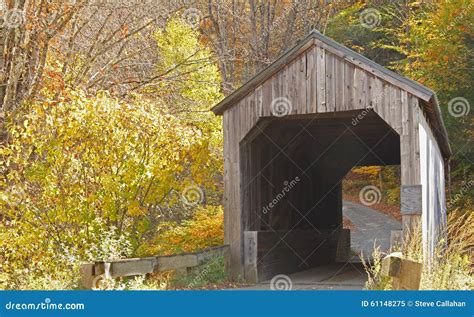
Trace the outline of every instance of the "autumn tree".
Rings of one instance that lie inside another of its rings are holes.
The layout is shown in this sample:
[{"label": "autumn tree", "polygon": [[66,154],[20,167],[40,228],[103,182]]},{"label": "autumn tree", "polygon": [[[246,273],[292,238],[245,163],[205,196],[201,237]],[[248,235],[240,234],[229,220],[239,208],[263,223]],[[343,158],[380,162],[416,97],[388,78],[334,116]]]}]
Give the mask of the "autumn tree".
[{"label": "autumn tree", "polygon": [[324,33],[330,17],[335,14],[342,8],[347,7],[351,2],[312,0],[282,0],[270,1],[256,0],[244,1],[210,0],[208,1],[196,1],[196,6],[202,14],[202,21],[200,28],[212,48],[219,57],[219,67],[223,81],[222,86],[224,94],[228,94],[271,63],[281,54],[292,46],[296,40],[307,34],[313,29],[317,29]]}]

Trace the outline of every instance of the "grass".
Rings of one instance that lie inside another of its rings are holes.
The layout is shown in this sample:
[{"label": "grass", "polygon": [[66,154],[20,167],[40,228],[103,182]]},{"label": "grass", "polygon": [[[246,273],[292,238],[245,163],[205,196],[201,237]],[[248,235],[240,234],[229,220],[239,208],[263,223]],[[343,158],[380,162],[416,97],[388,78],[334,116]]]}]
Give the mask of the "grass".
[{"label": "grass", "polygon": [[186,275],[182,272],[174,271],[168,271],[156,273],[145,276],[127,277],[116,280],[112,279],[100,280],[99,289],[106,290],[162,290],[185,289],[209,289],[232,288],[241,285],[230,282],[225,267],[225,260],[223,256],[211,258],[203,264],[188,271]]},{"label": "grass", "polygon": [[[448,223],[446,229],[446,238],[440,241],[435,253],[435,259],[429,263],[423,261],[423,249],[420,226],[416,227],[408,234],[404,237],[404,241],[401,249],[403,256],[407,259],[424,263],[421,279],[420,290],[472,290],[474,287],[474,280],[473,273],[474,269],[472,252],[474,248],[474,213],[470,210],[466,212],[454,211],[449,213],[448,218]],[[378,248],[374,248],[373,262],[369,263],[363,262],[366,272],[368,275],[367,289],[379,290],[384,289],[388,290],[392,288],[391,284],[389,279],[381,275],[381,262],[383,255]]]},{"label": "grass", "polygon": [[194,269],[190,270],[186,276],[180,275],[175,276],[171,282],[171,287],[176,288],[192,289],[201,288],[211,287],[214,285],[225,283],[228,279],[228,277],[225,268],[225,260],[222,256],[220,257],[216,257],[209,260],[205,263]]},{"label": "grass", "polygon": [[368,277],[365,287],[370,290],[390,290],[392,287],[390,278],[382,275],[381,273],[382,269],[382,264],[383,254],[378,246],[374,242],[374,247],[371,261],[366,260],[363,254],[359,255],[361,260]]}]

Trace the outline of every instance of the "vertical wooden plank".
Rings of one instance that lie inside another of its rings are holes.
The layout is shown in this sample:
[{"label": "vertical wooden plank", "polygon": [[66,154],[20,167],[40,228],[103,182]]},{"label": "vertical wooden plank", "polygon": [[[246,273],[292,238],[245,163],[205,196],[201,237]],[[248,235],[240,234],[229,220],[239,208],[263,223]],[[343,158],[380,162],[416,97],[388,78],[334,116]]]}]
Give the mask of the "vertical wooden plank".
[{"label": "vertical wooden plank", "polygon": [[294,62],[291,62],[289,71],[290,77],[289,87],[290,91],[290,95],[289,102],[290,100],[291,113],[294,114],[298,113],[297,102],[298,104],[298,88],[297,84],[298,78],[298,65],[297,61],[292,61]]},{"label": "vertical wooden plank", "polygon": [[229,205],[230,201],[230,182],[229,178],[230,162],[230,153],[229,142],[230,138],[229,131],[230,124],[229,123],[229,115],[230,111],[226,110],[223,114],[223,146],[224,168],[223,178],[224,190],[223,196],[224,214],[224,240],[225,244],[229,244],[230,238],[229,234],[230,230],[229,223],[229,217],[230,209]]},{"label": "vertical wooden plank", "polygon": [[402,135],[407,135],[409,131],[410,120],[408,107],[409,107],[408,93],[402,89],[401,94],[401,127]]},{"label": "vertical wooden plank", "polygon": [[319,113],[326,112],[326,87],[325,83],[326,79],[325,54],[326,52],[322,47],[318,46],[317,49],[317,86],[318,84],[317,91],[318,99],[317,112]]},{"label": "vertical wooden plank", "polygon": [[271,112],[270,109],[272,101],[272,78],[270,78],[263,83],[263,103],[262,112],[263,116],[271,116]]},{"label": "vertical wooden plank", "polygon": [[401,89],[397,88],[395,92],[395,121],[394,126],[395,124],[395,130],[400,134],[402,134],[402,118],[401,120],[402,114],[402,98]]},{"label": "vertical wooden plank", "polygon": [[288,99],[286,100],[291,100],[290,91],[291,87],[289,81],[290,83],[289,77],[290,79],[290,68],[287,66],[285,66],[282,70],[283,75],[282,90],[282,97]]},{"label": "vertical wooden plank", "polygon": [[344,62],[343,60],[339,58],[335,58],[335,93],[336,97],[335,104],[336,102],[335,109],[337,111],[344,111],[345,109],[345,100],[344,77],[345,73],[344,68]]},{"label": "vertical wooden plank", "polygon": [[307,106],[306,104],[307,100],[306,95],[307,97],[306,85],[307,87],[306,74],[306,54],[304,53],[300,55],[298,62],[298,75],[297,73],[298,81],[298,102],[297,100],[298,113],[304,114],[307,113]]},{"label": "vertical wooden plank", "polygon": [[294,84],[294,97],[292,100],[292,109],[294,113],[300,114],[301,112],[300,98],[301,92],[301,88],[300,67],[300,60],[301,59],[297,58],[292,62],[294,79],[293,86]]},{"label": "vertical wooden plank", "polygon": [[374,108],[374,97],[375,99],[374,92],[374,79],[375,77],[370,74],[367,74],[367,97],[366,108]]},{"label": "vertical wooden plank", "polygon": [[356,67],[354,71],[353,85],[352,88],[352,98],[354,101],[354,109],[360,109],[361,107],[361,102],[362,102],[360,98],[361,88],[361,81],[360,79],[362,71],[361,69]]},{"label": "vertical wooden plank", "polygon": [[232,240],[235,250],[235,258],[239,265],[238,271],[241,275],[242,271],[242,234],[243,236],[242,227],[241,190],[240,167],[240,153],[239,146],[240,140],[238,138],[241,133],[240,129],[243,118],[238,114],[240,113],[237,109],[233,114],[233,118],[234,134],[232,138],[232,143],[231,147],[232,151],[232,172],[233,192],[234,190],[232,205],[233,212],[232,227],[233,227],[232,234]]},{"label": "vertical wooden plank", "polygon": [[367,107],[366,105],[367,101],[367,92],[368,80],[367,75],[365,71],[359,68],[355,68],[354,79],[354,85],[353,94],[354,94],[353,98],[356,102],[356,108],[354,109],[363,109]]},{"label": "vertical wooden plank", "polygon": [[[409,186],[422,184],[420,164],[420,149],[419,126],[419,115],[418,98],[408,95],[406,101],[404,93],[401,100],[402,104],[401,120],[402,122],[401,132],[402,130],[401,143],[401,169],[402,171],[401,186]],[[403,229],[406,234],[406,230],[411,230],[422,220],[420,214],[415,214],[413,215],[403,215],[402,217]],[[425,187],[422,191],[426,191]]]},{"label": "vertical wooden plank", "polygon": [[246,98],[246,116],[245,118],[246,124],[244,136],[248,134],[253,125],[253,120],[252,115],[254,111],[253,107],[255,100],[255,96],[254,98],[255,92],[254,90],[253,92],[249,94]]},{"label": "vertical wooden plank", "polygon": [[225,196],[224,205],[226,217],[225,216],[226,233],[225,235],[226,241],[230,246],[230,254],[231,272],[232,276],[238,276],[242,274],[241,214],[240,201],[240,167],[239,146],[240,126],[239,107],[232,107],[223,114],[228,118],[224,121],[228,127],[225,135],[227,139],[225,143],[225,173],[224,177],[225,185]]},{"label": "vertical wooden plank", "polygon": [[294,69],[294,63],[291,63],[286,66],[285,67],[285,81],[286,81],[283,85],[283,96],[288,101],[292,111],[293,113],[294,109],[294,105],[295,93],[294,89],[295,83],[292,81],[296,79],[293,75]]},{"label": "vertical wooden plank", "polygon": [[307,113],[317,113],[317,99],[316,94],[317,84],[316,75],[317,77],[316,68],[316,48],[317,47],[313,46],[306,52],[307,60],[306,76],[307,86]]},{"label": "vertical wooden plank", "polygon": [[240,176],[242,184],[241,187],[241,204],[242,230],[248,230],[250,223],[251,214],[250,210],[251,204],[251,194],[252,190],[250,180],[251,176],[249,172],[251,152],[251,147],[249,142],[243,142],[240,147]]},{"label": "vertical wooden plank", "polygon": [[372,106],[374,110],[379,116],[383,117],[382,113],[383,109],[383,82],[378,78],[374,76],[372,77],[371,78],[371,87],[372,85],[371,94],[371,99],[370,101]]},{"label": "vertical wooden plank", "polygon": [[284,68],[279,72],[278,76],[279,80],[278,83],[279,89],[279,98],[285,98],[285,93],[284,91],[285,87],[286,75],[285,68]]},{"label": "vertical wooden plank", "polygon": [[239,125],[239,141],[243,139],[245,135],[247,116],[246,112],[247,106],[247,99],[245,96],[244,98],[240,100],[238,104],[234,107],[237,107],[239,111],[240,124]]},{"label": "vertical wooden plank", "polygon": [[344,74],[345,72],[344,78],[345,94],[344,92],[345,100],[345,110],[352,110],[356,109],[355,105],[355,101],[353,93],[354,78],[355,68],[351,63],[345,62],[344,65]]},{"label": "vertical wooden plank", "polygon": [[248,98],[243,98],[239,103],[237,106],[239,110],[239,138],[238,142],[244,138],[246,130],[246,125],[248,120],[247,113],[247,104]]},{"label": "vertical wooden plank", "polygon": [[389,120],[390,124],[395,131],[396,129],[396,108],[397,104],[396,95],[396,89],[394,86],[390,85],[390,113]]},{"label": "vertical wooden plank", "polygon": [[359,98],[360,102],[359,103],[362,108],[367,108],[368,106],[368,75],[366,71],[362,71],[360,75],[361,89],[360,97]]},{"label": "vertical wooden plank", "polygon": [[413,173],[414,164],[412,154],[412,149],[414,140],[413,137],[413,133],[411,117],[413,113],[409,106],[407,93],[403,90],[402,105],[402,133],[400,137],[401,145],[400,147],[401,151],[401,183],[405,185],[414,185],[410,179],[410,174]]},{"label": "vertical wooden plank", "polygon": [[413,135],[412,139],[413,145],[413,158],[414,163],[413,172],[413,177],[412,181],[414,184],[418,184],[421,182],[420,159],[420,154],[419,131],[419,119],[420,115],[419,101],[417,97],[413,96],[412,95],[410,108],[412,109],[412,124],[410,129],[414,128],[413,129]]},{"label": "vertical wooden plank", "polygon": [[252,96],[250,108],[250,121],[251,121],[249,130],[251,130],[254,126],[258,120],[258,112],[257,108],[258,98],[258,88],[260,87],[257,87]]},{"label": "vertical wooden plank", "polygon": [[256,120],[257,122],[259,118],[263,116],[263,86],[261,85],[257,87],[256,92],[256,111],[257,117],[256,115]]},{"label": "vertical wooden plank", "polygon": [[272,76],[272,95],[270,107],[270,113],[273,117],[274,116],[278,109],[274,106],[277,104],[277,98],[281,97],[280,87],[280,83],[279,85],[281,73],[278,73]]},{"label": "vertical wooden plank", "polygon": [[334,55],[330,53],[326,52],[326,58],[325,62],[326,70],[326,110],[327,112],[331,112],[335,111],[335,90],[334,59]]},{"label": "vertical wooden plank", "polygon": [[258,139],[254,141],[255,143],[255,154],[252,166],[252,175],[255,175],[255,184],[254,203],[253,207],[252,212],[254,216],[254,226],[250,229],[261,230],[260,218],[262,211],[262,191],[261,193],[262,183],[262,156],[263,158],[262,152],[261,139]]},{"label": "vertical wooden plank", "polygon": [[391,85],[387,83],[384,83],[383,88],[383,114],[382,118],[387,122],[387,124],[391,125],[390,116],[390,103],[391,89]]},{"label": "vertical wooden plank", "polygon": [[244,256],[245,260],[244,261],[244,276],[245,280],[251,283],[258,283],[257,260],[257,252],[258,248],[257,245],[258,241],[257,239],[258,235],[258,231],[244,231]]}]

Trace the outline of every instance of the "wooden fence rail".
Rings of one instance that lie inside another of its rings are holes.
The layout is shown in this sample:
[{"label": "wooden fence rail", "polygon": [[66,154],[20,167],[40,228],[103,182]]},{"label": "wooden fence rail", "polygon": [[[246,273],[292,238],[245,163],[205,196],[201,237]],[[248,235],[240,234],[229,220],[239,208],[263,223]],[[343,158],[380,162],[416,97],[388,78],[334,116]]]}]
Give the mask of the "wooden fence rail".
[{"label": "wooden fence rail", "polygon": [[213,258],[222,256],[228,261],[229,248],[228,244],[223,246],[213,247],[201,251],[176,255],[164,256],[160,256],[141,258],[120,259],[105,261],[98,261],[81,265],[81,282],[83,287],[87,289],[91,289],[97,286],[98,281],[104,278],[110,278],[115,279],[121,277],[144,275],[154,273],[171,270],[175,270],[182,274],[186,274],[188,269],[194,267],[198,266]]}]

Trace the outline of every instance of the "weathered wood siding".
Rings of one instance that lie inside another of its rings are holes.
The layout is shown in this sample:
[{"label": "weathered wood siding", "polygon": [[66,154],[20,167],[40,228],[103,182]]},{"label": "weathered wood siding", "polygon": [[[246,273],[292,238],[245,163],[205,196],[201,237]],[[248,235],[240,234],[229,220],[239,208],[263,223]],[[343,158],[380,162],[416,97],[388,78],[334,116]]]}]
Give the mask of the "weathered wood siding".
[{"label": "weathered wood siding", "polygon": [[288,106],[288,115],[323,113],[372,108],[398,133],[402,135],[402,104],[408,105],[410,98],[417,98],[380,77],[318,46],[312,46],[302,53],[270,78],[258,86],[233,107],[239,109],[235,112],[226,109],[223,116],[232,115],[236,119],[244,118],[239,121],[231,121],[238,130],[238,136],[240,140],[251,130],[260,118],[273,116],[272,106]]},{"label": "weathered wood siding", "polygon": [[[233,106],[224,111],[224,172],[225,243],[231,245],[231,260],[234,275],[241,275],[243,264],[243,232],[246,230],[242,212],[242,185],[240,145],[248,135],[262,133],[262,129],[257,123],[263,118],[273,117],[272,107],[287,107],[287,115],[299,115],[318,114],[371,108],[395,131],[400,135],[401,169],[401,186],[423,185],[423,193],[439,193],[423,195],[423,214],[428,222],[424,223],[425,240],[432,236],[436,225],[442,220],[436,221],[445,210],[444,205],[443,162],[432,133],[420,132],[420,126],[425,131],[431,131],[419,104],[419,94],[412,88],[394,80],[379,71],[320,42],[316,40],[311,45],[303,46],[296,56],[270,77],[256,86]],[[420,219],[422,210],[403,215],[404,227],[409,227]],[[429,136],[429,142],[421,138],[420,134]],[[420,158],[420,141],[423,148],[423,157]],[[437,206],[435,211],[428,211]],[[434,187],[433,182],[440,185]]]},{"label": "weathered wood siding", "polygon": [[420,118],[419,128],[420,161],[422,193],[422,229],[424,253],[425,258],[429,259],[433,257],[439,240],[439,236],[446,225],[446,204],[445,191],[444,164],[442,156],[429,125],[424,118]]}]

